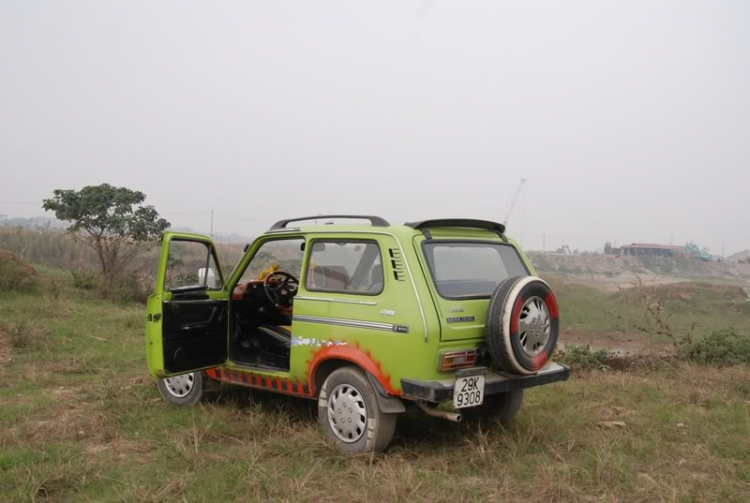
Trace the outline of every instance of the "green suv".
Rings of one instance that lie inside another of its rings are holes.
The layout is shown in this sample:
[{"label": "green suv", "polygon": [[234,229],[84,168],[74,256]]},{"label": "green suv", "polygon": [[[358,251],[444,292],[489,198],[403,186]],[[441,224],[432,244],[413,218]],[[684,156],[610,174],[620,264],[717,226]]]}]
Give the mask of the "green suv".
[{"label": "green suv", "polygon": [[149,368],[165,401],[186,405],[197,404],[208,384],[216,381],[317,400],[321,426],[341,450],[351,454],[384,450],[393,438],[397,415],[414,406],[431,415],[458,422],[464,417],[510,421],[520,409],[525,388],[568,379],[570,368],[549,361],[557,341],[559,318],[557,303],[548,285],[539,278],[519,246],[505,235],[505,226],[490,221],[462,219],[431,220],[395,225],[375,216],[329,215],[282,220],[246,247],[244,255],[232,272],[225,274],[209,237],[168,231],[163,237],[155,292],[148,300],[146,338]]}]

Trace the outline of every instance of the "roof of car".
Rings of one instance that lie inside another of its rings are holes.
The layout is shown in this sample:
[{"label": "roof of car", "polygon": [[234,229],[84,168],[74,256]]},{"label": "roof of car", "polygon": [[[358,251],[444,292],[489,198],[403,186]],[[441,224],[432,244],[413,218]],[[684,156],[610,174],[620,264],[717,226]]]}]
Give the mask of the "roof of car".
[{"label": "roof of car", "polygon": [[[429,237],[433,231],[437,230],[440,234],[442,229],[447,229],[477,232],[485,235],[488,231],[505,240],[505,225],[487,220],[457,218],[449,219],[434,219],[407,223],[400,225],[392,225],[382,217],[366,215],[318,215],[312,216],[286,219],[276,222],[266,233],[301,232],[309,233],[332,232],[385,232],[403,235],[416,235],[422,233]],[[342,223],[335,223],[336,220],[366,220],[368,224]],[[291,223],[313,222],[313,225],[300,225],[290,226]]]}]

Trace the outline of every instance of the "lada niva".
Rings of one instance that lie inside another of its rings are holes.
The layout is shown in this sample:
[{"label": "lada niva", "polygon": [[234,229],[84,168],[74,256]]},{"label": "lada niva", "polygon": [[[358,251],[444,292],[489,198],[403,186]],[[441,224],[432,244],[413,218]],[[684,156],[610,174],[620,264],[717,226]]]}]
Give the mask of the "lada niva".
[{"label": "lada niva", "polygon": [[419,407],[428,414],[459,422],[463,416],[509,422],[521,408],[524,389],[568,379],[570,368],[551,362],[559,331],[559,306],[548,284],[538,277],[521,248],[505,234],[504,225],[488,221],[465,219],[430,220],[394,225],[376,216],[327,215],[279,221],[250,245],[232,272],[225,273],[209,237],[169,231],[163,235],[155,290],[147,305],[146,345],[149,368],[165,401],[189,406],[199,402],[207,385],[214,381],[317,400],[320,425],[340,449],[351,454],[384,450],[392,439],[398,415],[410,407]]}]

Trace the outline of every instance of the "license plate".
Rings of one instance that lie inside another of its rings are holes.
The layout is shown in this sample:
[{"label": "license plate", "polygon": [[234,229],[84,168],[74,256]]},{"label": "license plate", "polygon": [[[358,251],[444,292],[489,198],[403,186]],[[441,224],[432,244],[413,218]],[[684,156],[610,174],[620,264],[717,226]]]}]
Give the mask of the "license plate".
[{"label": "license plate", "polygon": [[454,408],[462,408],[478,406],[483,403],[485,383],[485,375],[475,375],[473,376],[461,377],[457,378],[454,388],[453,401]]}]

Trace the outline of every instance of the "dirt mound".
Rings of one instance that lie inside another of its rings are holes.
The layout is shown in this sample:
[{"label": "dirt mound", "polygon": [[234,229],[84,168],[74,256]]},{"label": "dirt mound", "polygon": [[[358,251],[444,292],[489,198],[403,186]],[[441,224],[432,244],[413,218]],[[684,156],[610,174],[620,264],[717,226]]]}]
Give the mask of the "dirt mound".
[{"label": "dirt mound", "polygon": [[750,263],[708,262],[690,258],[680,257],[622,256],[598,254],[573,254],[569,255],[548,253],[528,252],[527,255],[536,269],[541,272],[553,273],[570,278],[584,278],[595,282],[626,283],[638,278],[670,278],[674,280],[694,280],[699,279],[729,281],[737,284],[750,283]]},{"label": "dirt mound", "polygon": [[616,296],[627,299],[645,293],[663,302],[677,301],[691,303],[698,300],[703,301],[716,301],[734,303],[748,301],[748,295],[743,288],[738,286],[697,282],[681,282],[677,283],[649,286],[644,286],[619,292]]}]

